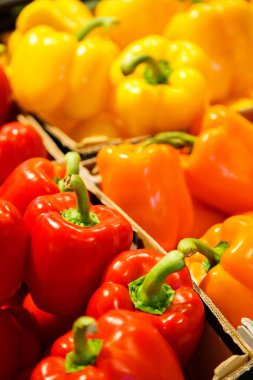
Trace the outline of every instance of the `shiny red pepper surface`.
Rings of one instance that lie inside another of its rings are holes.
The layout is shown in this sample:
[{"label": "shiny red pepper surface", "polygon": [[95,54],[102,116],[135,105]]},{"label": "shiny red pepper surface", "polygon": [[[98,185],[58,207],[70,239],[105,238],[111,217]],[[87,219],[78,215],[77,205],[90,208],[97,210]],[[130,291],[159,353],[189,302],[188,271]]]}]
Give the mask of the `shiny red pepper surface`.
[{"label": "shiny red pepper surface", "polygon": [[21,216],[17,209],[10,203],[0,199],[0,307],[9,298],[15,294],[24,278],[25,264],[27,249],[27,235],[23,221]]},{"label": "shiny red pepper surface", "polygon": [[42,139],[36,130],[30,125],[24,125],[17,121],[3,125],[0,131],[0,184],[8,177],[15,168],[17,166],[22,162],[30,158],[35,157],[47,157],[47,153],[43,143]]},{"label": "shiny red pepper surface", "polygon": [[[102,340],[102,347],[99,353],[95,355],[94,360],[90,360],[89,355],[83,356],[81,355],[87,347],[87,340],[89,343],[92,339],[79,338],[79,342],[75,323],[73,332],[67,334],[54,343],[51,352],[52,356],[39,363],[32,373],[31,380],[47,380],[51,379],[66,380],[146,380],[183,380],[184,378],[177,359],[173,351],[164,339],[159,333],[148,321],[144,321],[131,312],[122,310],[114,310],[101,317],[97,322],[98,333],[94,337]],[[66,373],[66,363],[65,359],[66,355],[72,359],[70,363],[78,363],[80,367],[76,372]],[[79,343],[79,350],[73,350]],[[74,334],[75,346],[73,341]]]},{"label": "shiny red pepper surface", "polygon": [[141,249],[139,250],[127,251],[120,254],[113,260],[104,273],[102,285],[96,291],[89,302],[87,310],[87,315],[97,318],[107,311],[114,309],[122,309],[135,310],[142,318],[150,321],[162,334],[170,344],[178,356],[182,364],[186,364],[189,360],[198,342],[202,331],[204,320],[204,309],[201,301],[198,295],[193,291],[190,275],[188,269],[184,266],[184,262],[177,267],[177,271],[173,271],[161,268],[162,272],[154,274],[150,284],[146,286],[143,296],[147,299],[146,303],[148,306],[156,303],[156,299],[160,298],[161,289],[166,283],[172,288],[170,302],[163,307],[162,314],[148,308],[139,310],[139,307],[134,304],[133,298],[128,289],[131,283],[146,276],[151,273],[151,269],[157,267],[157,265],[177,251],[173,251],[165,256],[155,251],[147,249]]},{"label": "shiny red pepper surface", "polygon": [[[30,236],[30,245],[27,263],[26,280],[34,301],[39,308],[47,312],[60,316],[68,317],[80,315],[86,308],[88,300],[97,287],[104,269],[111,259],[124,250],[129,249],[132,241],[132,228],[128,221],[116,211],[108,207],[100,205],[90,207],[87,193],[84,202],[79,200],[85,194],[83,187],[79,193],[61,193],[49,196],[42,196],[32,201],[23,217]],[[81,180],[79,176],[74,175],[65,178],[77,178]]]},{"label": "shiny red pepper surface", "polygon": [[45,158],[31,158],[18,165],[14,171],[9,175],[0,188],[0,198],[7,200],[16,206],[19,211],[23,214],[26,208],[31,201],[38,196],[48,194],[58,193],[60,190],[54,180],[58,175],[59,164],[57,164]]}]

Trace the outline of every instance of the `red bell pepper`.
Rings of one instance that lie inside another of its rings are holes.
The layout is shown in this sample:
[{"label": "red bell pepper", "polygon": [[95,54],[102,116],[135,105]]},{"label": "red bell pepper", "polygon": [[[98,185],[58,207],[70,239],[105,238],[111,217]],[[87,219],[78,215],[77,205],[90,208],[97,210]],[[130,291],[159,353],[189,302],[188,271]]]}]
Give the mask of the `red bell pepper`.
[{"label": "red bell pepper", "polygon": [[0,365],[0,379],[5,380],[11,380],[16,379],[16,377],[25,368],[34,366],[39,359],[41,354],[41,348],[35,324],[32,317],[28,311],[20,307],[0,308],[0,358],[1,356]]},{"label": "red bell pepper", "polygon": [[4,125],[0,130],[0,185],[17,166],[22,162],[30,158],[35,157],[47,157],[47,153],[45,148],[41,137],[38,133],[32,126],[28,125],[24,125],[17,121]]},{"label": "red bell pepper", "polygon": [[2,66],[0,64],[0,126],[4,123],[5,123],[9,114],[11,106],[11,90],[10,86],[9,81]]},{"label": "red bell pepper", "polygon": [[27,235],[23,221],[21,216],[17,209],[10,203],[0,199],[0,307],[9,297],[13,296],[20,286],[24,276],[25,264],[27,249]]},{"label": "red bell pepper", "polygon": [[108,207],[100,205],[90,207],[87,191],[81,178],[77,175],[70,175],[64,179],[65,188],[74,190],[76,194],[61,193],[49,196],[38,197],[29,206],[24,216],[25,223],[30,234],[30,248],[27,263],[26,279],[33,299],[37,306],[47,312],[60,316],[77,316],[85,310],[88,300],[97,287],[104,268],[113,257],[124,250],[129,249],[132,241],[132,228],[128,221],[116,211]]},{"label": "red bell pepper", "polygon": [[143,318],[148,320],[157,328],[170,344],[178,356],[182,364],[186,364],[192,355],[200,337],[204,321],[204,309],[201,301],[198,295],[194,292],[189,272],[184,263],[183,254],[177,251],[173,251],[165,256],[155,251],[154,250],[141,250],[124,252],[114,259],[105,272],[102,285],[96,291],[90,300],[87,309],[87,314],[93,317],[97,317],[109,310],[114,309],[124,309],[135,310]]},{"label": "red bell pepper", "polygon": [[40,340],[45,348],[53,343],[53,341],[66,332],[71,328],[74,319],[64,318],[60,318],[52,314],[44,312],[36,306],[29,292],[25,297],[23,303],[23,307],[31,313],[35,319],[38,326],[39,331],[40,335]]},{"label": "red bell pepper", "polygon": [[[77,320],[73,327],[73,331],[60,338],[53,346],[51,352],[52,356],[45,359],[37,365],[32,374],[31,380],[47,380],[51,379],[68,380],[122,380],[126,379],[143,380],[183,380],[184,378],[178,361],[173,351],[156,329],[147,321],[143,321],[132,312],[120,310],[114,310],[101,317],[97,322],[89,317],[82,317]],[[93,333],[92,337],[88,338],[86,333]],[[98,329],[98,334],[94,335],[97,331]]]},{"label": "red bell pepper", "polygon": [[[42,195],[59,193],[61,186],[61,181],[58,180],[65,175],[64,166],[44,158],[33,158],[25,161],[16,167],[13,172],[9,175],[0,188],[0,198],[5,199],[15,205],[23,215],[26,209],[26,208],[31,201],[38,196]],[[75,152],[71,152],[66,156],[67,166],[67,172],[76,173],[78,172],[80,156]]]}]

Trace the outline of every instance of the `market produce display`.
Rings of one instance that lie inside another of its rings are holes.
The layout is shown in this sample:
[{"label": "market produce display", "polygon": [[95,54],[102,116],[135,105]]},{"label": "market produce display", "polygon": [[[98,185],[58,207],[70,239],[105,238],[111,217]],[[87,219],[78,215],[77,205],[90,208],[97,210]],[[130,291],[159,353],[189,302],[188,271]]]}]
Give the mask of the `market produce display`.
[{"label": "market produce display", "polygon": [[[20,2],[20,7],[5,5],[16,18],[16,25],[0,34],[0,364],[0,380],[100,379],[105,380],[210,380],[192,372],[192,365],[205,345],[209,344],[208,327],[214,311],[216,321],[239,347],[242,353],[247,353],[248,347],[235,331],[245,317],[253,322],[252,264],[253,218],[253,60],[251,47],[253,39],[253,3],[245,0],[206,0],[200,1],[160,0],[34,0]],[[55,128],[59,131],[52,141],[47,132]],[[241,356],[224,341],[227,352]],[[90,141],[95,145],[93,150],[82,150]]]}]

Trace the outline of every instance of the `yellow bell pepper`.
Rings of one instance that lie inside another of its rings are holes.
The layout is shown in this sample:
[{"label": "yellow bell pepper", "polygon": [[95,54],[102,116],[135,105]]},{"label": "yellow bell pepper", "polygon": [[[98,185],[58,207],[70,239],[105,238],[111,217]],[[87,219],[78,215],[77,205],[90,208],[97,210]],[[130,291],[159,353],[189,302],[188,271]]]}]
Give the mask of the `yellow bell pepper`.
[{"label": "yellow bell pepper", "polygon": [[92,14],[88,7],[80,0],[35,0],[22,9],[18,17],[16,23],[16,29],[23,33],[36,26],[41,25],[47,25],[52,27],[57,30],[72,33],[77,33],[84,25],[87,21],[92,19]]},{"label": "yellow bell pepper", "polygon": [[226,102],[232,99],[252,95],[253,79],[253,49],[250,48],[253,44],[253,11],[252,4],[243,0],[219,0],[208,3],[202,3],[196,4],[191,7],[185,12],[174,16],[170,21],[164,32],[165,36],[171,40],[184,38],[197,44],[210,56],[214,73],[211,83],[211,100],[213,103]]},{"label": "yellow bell pepper", "polygon": [[131,42],[142,37],[152,34],[162,34],[164,28],[172,16],[176,13],[185,10],[193,1],[165,0],[116,0],[103,0],[98,3],[95,12],[96,16],[112,16],[118,19],[119,23],[114,30],[110,30],[109,34],[112,39],[122,48],[129,44]]},{"label": "yellow bell pepper", "polygon": [[110,90],[109,73],[109,67],[118,54],[118,48],[111,40],[96,35],[92,37],[86,35],[97,26],[110,25],[116,21],[111,18],[94,19],[86,26],[78,37],[79,42],[74,35],[58,31],[48,26],[38,26],[29,30],[22,38],[14,53],[10,64],[11,72],[11,81],[14,97],[21,107],[28,111],[33,112],[49,123],[57,126],[67,132],[81,121],[92,117],[106,109]]},{"label": "yellow bell pepper", "polygon": [[115,87],[115,110],[122,119],[124,137],[131,137],[150,134],[168,130],[185,130],[199,118],[208,103],[208,92],[205,78],[198,69],[208,73],[210,66],[210,62],[202,51],[196,46],[184,41],[178,41],[171,43],[161,36],[149,36],[135,42],[123,51],[113,65],[111,71],[111,80]]},{"label": "yellow bell pepper", "polygon": [[44,25],[50,26],[58,31],[62,31],[75,34],[93,17],[91,12],[85,4],[79,0],[34,0],[22,9],[17,18],[15,31],[12,34],[8,44],[8,48],[10,57],[19,42],[22,35],[35,26]]}]

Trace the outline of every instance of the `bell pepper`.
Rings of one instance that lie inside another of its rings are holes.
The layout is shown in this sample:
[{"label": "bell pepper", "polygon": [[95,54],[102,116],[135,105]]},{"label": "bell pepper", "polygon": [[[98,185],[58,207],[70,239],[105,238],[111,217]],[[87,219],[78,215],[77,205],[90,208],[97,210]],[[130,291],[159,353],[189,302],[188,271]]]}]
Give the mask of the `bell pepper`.
[{"label": "bell pepper", "polygon": [[47,157],[47,153],[45,148],[41,137],[38,133],[32,126],[28,125],[24,125],[17,121],[3,125],[0,131],[0,165],[1,169],[0,174],[0,185],[14,169],[17,166],[22,162],[30,158],[35,157]]},{"label": "bell pepper", "polygon": [[13,296],[20,286],[23,280],[24,275],[27,247],[27,236],[21,215],[15,207],[10,203],[1,199],[0,200],[0,259],[1,263],[0,268],[0,307],[9,297]]},{"label": "bell pepper", "polygon": [[191,235],[191,237],[198,238],[199,238],[211,227],[215,224],[223,222],[228,216],[219,210],[214,208],[215,207],[210,206],[204,202],[200,201],[198,198],[192,197],[193,208],[194,218],[194,223]]},{"label": "bell pepper", "polygon": [[32,317],[28,311],[20,307],[11,307],[9,308],[0,308],[0,353],[1,357],[0,364],[0,378],[4,380],[11,380],[16,379],[20,372],[26,368],[34,366],[40,358],[41,352],[40,344],[35,324]]},{"label": "bell pepper", "polygon": [[181,41],[169,43],[165,38],[158,36],[151,36],[137,41],[125,49],[113,66],[111,75],[115,90],[115,110],[122,119],[123,128],[122,133],[124,137],[132,137],[151,134],[168,130],[187,130],[204,111],[208,103],[208,90],[205,78],[199,68],[206,73],[210,68],[210,62],[200,48],[185,41]]},{"label": "bell pepper", "polygon": [[213,79],[210,83],[211,88],[211,101],[214,103],[223,103],[229,100],[243,96],[252,95],[253,75],[252,65],[253,59],[252,51],[246,47],[253,45],[253,7],[248,1],[228,0],[222,1],[201,2],[194,5],[184,12],[176,15],[171,19],[164,31],[165,36],[171,40],[180,39],[185,39],[193,42],[200,46],[207,54],[210,58],[212,62],[213,72]]},{"label": "bell pepper", "polygon": [[92,317],[81,317],[73,324],[73,331],[60,338],[52,348],[51,351],[52,356],[46,358],[37,365],[32,373],[31,380],[44,380],[53,378],[61,380],[65,379],[78,380],[84,379],[91,380],[121,380],[125,379],[146,380],[183,380],[184,378],[179,364],[173,351],[154,327],[147,321],[143,321],[130,312],[120,310],[110,312],[101,317],[97,322]]},{"label": "bell pepper", "polygon": [[181,363],[185,365],[189,360],[195,349],[201,334],[204,322],[204,309],[201,301],[198,295],[194,292],[189,272],[185,266],[182,253],[175,251],[171,251],[167,256],[152,250],[136,250],[120,253],[111,263],[106,270],[103,276],[103,282],[90,299],[87,309],[87,315],[97,318],[109,310],[116,309],[120,309],[135,310],[138,315],[145,320],[149,320],[160,332],[165,338],[174,350],[178,357]]},{"label": "bell pepper", "polygon": [[101,0],[95,9],[95,14],[98,16],[113,16],[119,20],[119,24],[115,28],[110,30],[109,33],[110,37],[122,48],[123,48],[130,43],[142,37],[153,34],[162,34],[164,28],[175,13],[185,10],[190,5],[191,1],[165,0],[159,2],[159,5],[152,0],[130,0],[126,1],[122,0]]},{"label": "bell pepper", "polygon": [[0,126],[7,121],[7,118],[9,114],[11,106],[11,90],[9,80],[1,64],[0,66]]},{"label": "bell pepper", "polygon": [[232,325],[236,328],[241,324],[241,318],[245,317],[253,320],[253,275],[252,270],[253,266],[252,247],[253,219],[249,215],[231,216],[222,224],[215,225],[207,231],[201,239],[183,239],[178,246],[178,250],[188,255],[198,252],[206,256],[214,267],[208,272],[200,284],[201,288],[210,298]]},{"label": "bell pepper", "polygon": [[25,33],[32,28],[39,25],[48,25],[59,31],[69,32],[75,34],[93,17],[91,12],[87,6],[82,1],[76,0],[35,0],[23,8],[16,20],[16,29],[22,33]]},{"label": "bell pepper", "polygon": [[92,19],[92,14],[87,6],[82,1],[76,0],[33,0],[30,4],[26,4],[17,17],[15,29],[11,34],[7,44],[8,48],[8,55],[11,57],[18,45],[23,35],[29,30],[36,26],[43,25],[49,26],[59,31],[65,32],[73,34],[77,33],[86,23]]},{"label": "bell pepper", "polygon": [[104,19],[94,19],[83,28],[77,36],[72,35],[65,32],[60,32],[47,25],[34,27],[24,34],[13,54],[10,65],[11,69],[11,81],[14,97],[21,107],[36,114],[48,122],[66,131],[72,128],[80,122],[96,115],[106,109],[110,88],[108,71],[111,64],[118,53],[118,47],[106,37],[95,35],[91,37],[86,37],[91,30],[101,25],[108,26],[115,23],[115,19],[106,18]]},{"label": "bell pepper", "polygon": [[22,304],[24,309],[28,310],[34,318],[38,327],[40,341],[45,349],[48,347],[59,337],[63,334],[67,332],[72,327],[73,320],[68,318],[60,318],[52,314],[45,312],[37,307],[33,301],[30,292],[25,297]]},{"label": "bell pepper", "polygon": [[30,237],[30,249],[28,255],[26,271],[26,280],[35,304],[44,311],[63,317],[75,317],[83,312],[91,295],[98,285],[105,265],[118,253],[129,248],[132,241],[132,228],[128,221],[116,211],[108,207],[100,205],[96,206],[90,206],[87,190],[81,178],[76,175],[69,175],[64,180],[64,187],[74,190],[76,194],[61,193],[49,196],[38,197],[28,207],[24,216],[25,223]]},{"label": "bell pepper", "polygon": [[[61,178],[63,178],[65,174],[65,166],[48,160],[44,158],[31,158],[18,165],[14,171],[9,175],[0,188],[0,198],[4,199],[15,205],[22,215],[26,209],[26,208],[31,201],[38,196],[42,195],[58,193],[62,189],[61,184]],[[71,152],[66,155],[67,167],[67,174],[78,173],[79,167],[79,161],[80,157],[76,152]]]},{"label": "bell pepper", "polygon": [[179,153],[173,148],[168,146],[156,145],[146,147],[141,143],[135,145],[123,143],[117,146],[110,146],[102,148],[97,155],[97,164],[102,180],[102,190],[158,242],[164,249],[169,250],[174,248],[179,240],[191,233],[193,222],[193,213],[191,199],[185,183],[183,171],[180,167]]},{"label": "bell pepper", "polygon": [[192,135],[179,132],[175,132],[161,133],[147,141],[145,145],[157,143],[163,144],[167,143],[181,149],[186,146],[190,147],[190,154],[183,155],[183,163],[187,184],[191,194],[195,197],[228,215],[238,214],[253,209],[253,155],[252,151],[253,141],[253,128],[251,123],[247,121],[243,122],[237,122],[242,119],[236,116],[233,120],[230,118],[225,123],[210,119],[209,128],[203,130],[197,137]]}]

